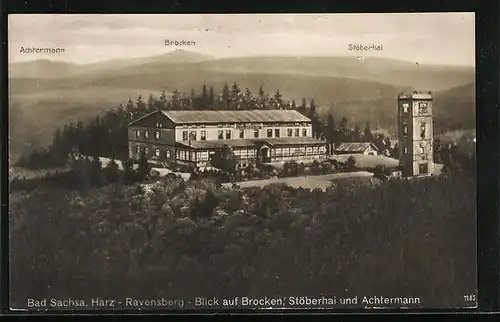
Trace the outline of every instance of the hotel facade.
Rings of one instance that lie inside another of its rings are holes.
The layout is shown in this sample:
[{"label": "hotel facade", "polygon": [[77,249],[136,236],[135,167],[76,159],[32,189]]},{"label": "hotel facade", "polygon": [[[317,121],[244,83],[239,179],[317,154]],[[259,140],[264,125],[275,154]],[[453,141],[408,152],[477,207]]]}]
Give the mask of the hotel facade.
[{"label": "hotel facade", "polygon": [[326,142],[313,138],[311,120],[295,110],[274,110],[178,111],[168,111],[158,110],[134,121],[129,124],[128,136],[129,142],[129,156],[137,160],[143,151],[148,160],[160,162],[173,162],[179,164],[192,164],[199,167],[210,165],[210,156],[227,145],[231,147],[238,161],[238,167],[243,167],[257,162],[266,163],[273,163],[294,160],[298,162],[309,162],[315,160],[320,160],[326,157]]}]

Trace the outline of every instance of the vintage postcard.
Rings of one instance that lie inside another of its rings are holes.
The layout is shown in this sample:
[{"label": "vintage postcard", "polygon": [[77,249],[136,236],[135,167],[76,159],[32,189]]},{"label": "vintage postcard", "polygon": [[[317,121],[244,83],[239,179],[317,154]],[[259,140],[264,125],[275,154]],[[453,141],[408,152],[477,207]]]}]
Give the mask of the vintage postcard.
[{"label": "vintage postcard", "polygon": [[394,308],[399,309],[477,308],[476,225],[475,17],[473,13],[370,14],[13,14],[8,17],[9,75],[10,305],[13,310],[123,310],[350,309]]}]

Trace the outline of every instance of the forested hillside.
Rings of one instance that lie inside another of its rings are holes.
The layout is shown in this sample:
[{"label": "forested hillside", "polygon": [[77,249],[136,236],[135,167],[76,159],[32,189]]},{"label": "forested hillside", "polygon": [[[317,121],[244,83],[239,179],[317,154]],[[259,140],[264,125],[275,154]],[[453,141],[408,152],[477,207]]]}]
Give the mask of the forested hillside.
[{"label": "forested hillside", "polygon": [[136,184],[131,186],[115,185],[81,190],[47,189],[12,193],[10,200],[10,251],[12,307],[25,307],[27,298],[104,298],[117,299],[126,296],[144,299],[165,298],[190,299],[201,296],[315,296],[326,295],[349,296],[379,295],[388,296],[419,296],[425,308],[462,305],[463,295],[476,289],[476,184],[473,176],[465,173],[445,177],[411,181],[401,180],[374,186],[339,184],[324,192],[273,186],[245,190],[223,188],[207,180],[185,182],[171,174],[147,189]]}]

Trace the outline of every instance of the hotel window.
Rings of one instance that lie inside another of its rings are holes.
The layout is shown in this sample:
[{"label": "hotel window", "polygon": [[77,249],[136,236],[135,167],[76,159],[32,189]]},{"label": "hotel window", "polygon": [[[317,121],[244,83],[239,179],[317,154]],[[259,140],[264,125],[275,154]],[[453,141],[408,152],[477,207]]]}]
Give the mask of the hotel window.
[{"label": "hotel window", "polygon": [[141,153],[141,149],[140,146],[136,146],[136,153],[140,154]]},{"label": "hotel window", "polygon": [[316,146],[314,147],[313,148],[313,153],[316,154],[319,152],[319,148]]},{"label": "hotel window", "polygon": [[280,129],[275,129],[275,137],[278,138],[280,137]]},{"label": "hotel window", "polygon": [[145,147],[144,150],[146,155],[148,155],[148,151],[149,153],[148,149],[149,151],[148,147]]},{"label": "hotel window", "polygon": [[270,138],[272,137],[272,131],[273,130],[269,129],[267,131],[267,137]]},{"label": "hotel window", "polygon": [[141,132],[140,130],[136,130],[136,138],[140,138]]},{"label": "hotel window", "polygon": [[223,130],[218,130],[218,139],[223,139],[224,137],[223,138],[224,133],[223,135]]},{"label": "hotel window", "polygon": [[149,138],[149,132],[147,129],[144,133],[144,135],[146,139]]},{"label": "hotel window", "polygon": [[160,140],[160,132],[159,131],[155,131],[155,140]]},{"label": "hotel window", "polygon": [[290,148],[283,148],[283,156],[289,156],[290,154]]},{"label": "hotel window", "polygon": [[306,150],[307,154],[311,154],[312,152],[312,147],[307,147]]},{"label": "hotel window", "polygon": [[242,139],[244,138],[244,130],[240,130],[239,133],[239,138]]},{"label": "hotel window", "polygon": [[162,128],[163,126],[163,124],[162,123],[158,123],[156,124],[157,128]]},{"label": "hotel window", "polygon": [[160,156],[160,149],[156,148],[155,151],[155,156],[158,157]]},{"label": "hotel window", "polygon": [[226,139],[231,139],[231,130],[226,130]]},{"label": "hotel window", "polygon": [[307,136],[307,129],[303,129],[302,132],[302,136],[305,137]]},{"label": "hotel window", "polygon": [[182,134],[182,139],[183,141],[187,141],[188,139],[188,131],[183,131]]},{"label": "hotel window", "polygon": [[202,140],[206,140],[206,131],[204,130],[202,130],[200,134],[200,139]]},{"label": "hotel window", "polygon": [[166,158],[170,158],[171,156],[171,151],[170,150],[166,150]]},{"label": "hotel window", "polygon": [[293,133],[293,129],[287,129],[287,133],[288,137],[292,137]]},{"label": "hotel window", "polygon": [[296,129],[295,130],[295,137],[299,137],[300,132],[298,128]]},{"label": "hotel window", "polygon": [[190,134],[190,140],[196,141],[197,139],[197,132],[195,131],[191,131]]},{"label": "hotel window", "polygon": [[254,136],[255,138],[259,138],[259,131],[260,130],[256,129],[254,131]]}]

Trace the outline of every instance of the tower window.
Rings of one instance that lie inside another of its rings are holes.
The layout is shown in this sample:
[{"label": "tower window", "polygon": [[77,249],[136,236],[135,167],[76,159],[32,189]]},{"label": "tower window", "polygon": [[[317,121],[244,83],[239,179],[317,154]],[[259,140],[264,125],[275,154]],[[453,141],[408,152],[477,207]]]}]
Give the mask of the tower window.
[{"label": "tower window", "polygon": [[420,127],[420,135],[421,139],[425,139],[426,135],[426,124],[424,123],[422,123]]},{"label": "tower window", "polygon": [[408,113],[409,108],[409,104],[408,103],[404,103],[402,104],[403,108],[403,112],[405,113]]},{"label": "tower window", "polygon": [[428,172],[428,164],[426,163],[424,164],[419,164],[419,174],[427,174]]},{"label": "tower window", "polygon": [[404,150],[404,154],[407,154],[408,153],[408,149],[405,145]]},{"label": "tower window", "polygon": [[403,134],[407,134],[408,132],[408,125],[407,124],[403,124]]}]

